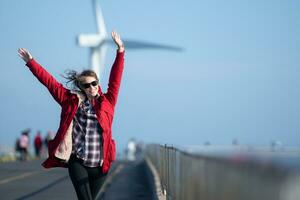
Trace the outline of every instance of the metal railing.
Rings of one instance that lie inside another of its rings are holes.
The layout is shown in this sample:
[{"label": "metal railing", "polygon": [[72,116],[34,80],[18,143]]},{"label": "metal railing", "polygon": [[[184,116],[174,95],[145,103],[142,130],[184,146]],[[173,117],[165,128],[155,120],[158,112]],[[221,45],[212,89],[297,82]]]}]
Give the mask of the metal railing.
[{"label": "metal railing", "polygon": [[146,146],[146,155],[155,166],[160,176],[162,189],[169,200],[242,200],[287,200],[298,199],[300,195],[300,180],[298,172],[279,168],[271,164],[259,164],[249,161],[244,161],[219,157],[208,156],[188,153],[171,146],[154,144]]}]

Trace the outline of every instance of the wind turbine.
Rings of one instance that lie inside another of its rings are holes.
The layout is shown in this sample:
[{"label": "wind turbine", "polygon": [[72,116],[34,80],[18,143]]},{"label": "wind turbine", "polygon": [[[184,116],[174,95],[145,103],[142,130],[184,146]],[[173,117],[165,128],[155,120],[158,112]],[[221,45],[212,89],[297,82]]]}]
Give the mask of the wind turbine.
[{"label": "wind turbine", "polygon": [[[92,0],[93,7],[97,25],[98,33],[94,34],[80,34],[78,37],[78,45],[81,47],[85,47],[89,48],[90,52],[90,65],[92,69],[96,72],[101,82],[102,73],[104,69],[105,58],[108,44],[115,44],[108,36],[100,4],[100,0]],[[131,49],[162,49],[172,51],[182,51],[182,48],[173,46],[148,42],[126,39],[122,39],[124,43],[126,50]]]},{"label": "wind turbine", "polygon": [[80,34],[78,37],[78,42],[79,46],[84,47],[88,47],[90,50],[90,66],[97,74],[101,82],[101,76],[104,68],[104,64],[107,47],[107,45],[105,45],[105,41],[108,39],[107,36],[106,26],[105,25],[99,0],[93,0],[93,4],[94,12],[96,19],[97,26],[98,32],[97,34]]}]

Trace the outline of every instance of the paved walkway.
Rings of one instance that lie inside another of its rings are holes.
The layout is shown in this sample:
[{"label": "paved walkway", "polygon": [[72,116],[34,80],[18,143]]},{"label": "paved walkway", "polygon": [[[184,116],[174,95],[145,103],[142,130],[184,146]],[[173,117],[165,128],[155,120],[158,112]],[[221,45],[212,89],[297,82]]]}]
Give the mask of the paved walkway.
[{"label": "paved walkway", "polygon": [[113,175],[113,179],[111,185],[107,189],[104,195],[104,200],[150,200],[155,199],[152,194],[150,183],[148,179],[146,168],[146,163],[143,161],[138,161],[134,162],[120,162],[120,166],[125,165],[121,169],[119,173],[115,173],[115,175]]},{"label": "paved walkway", "polygon": [[[7,200],[54,200],[69,200],[77,199],[76,195],[66,169],[58,168],[47,170],[43,169],[40,164],[42,160],[33,160],[35,161],[22,162],[0,163],[0,199]],[[100,197],[104,197],[104,200],[146,200],[154,199],[151,194],[149,185],[145,170],[145,163],[137,161],[135,162],[126,162],[118,161],[113,165],[112,175],[109,179],[105,188],[107,192],[101,193]]]}]

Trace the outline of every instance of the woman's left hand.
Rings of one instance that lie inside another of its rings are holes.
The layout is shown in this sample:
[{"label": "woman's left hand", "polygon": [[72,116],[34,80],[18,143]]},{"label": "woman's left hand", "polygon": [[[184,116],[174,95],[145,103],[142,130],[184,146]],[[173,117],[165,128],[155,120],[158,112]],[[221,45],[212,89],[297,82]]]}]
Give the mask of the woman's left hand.
[{"label": "woman's left hand", "polygon": [[115,31],[114,32],[113,30],[111,34],[112,38],[118,47],[118,51],[121,52],[123,52],[125,49],[122,41],[119,34]]}]

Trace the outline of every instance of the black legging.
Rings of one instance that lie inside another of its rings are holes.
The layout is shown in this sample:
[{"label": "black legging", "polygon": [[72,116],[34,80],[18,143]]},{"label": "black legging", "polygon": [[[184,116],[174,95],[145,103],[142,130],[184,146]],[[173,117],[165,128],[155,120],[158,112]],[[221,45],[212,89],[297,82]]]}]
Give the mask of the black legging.
[{"label": "black legging", "polygon": [[92,168],[84,166],[80,160],[76,156],[72,154],[69,161],[68,170],[71,180],[76,191],[77,196],[79,200],[93,200],[97,197],[96,196],[100,190],[105,180],[106,176],[107,175],[102,173],[102,168],[100,167],[94,167]]}]

